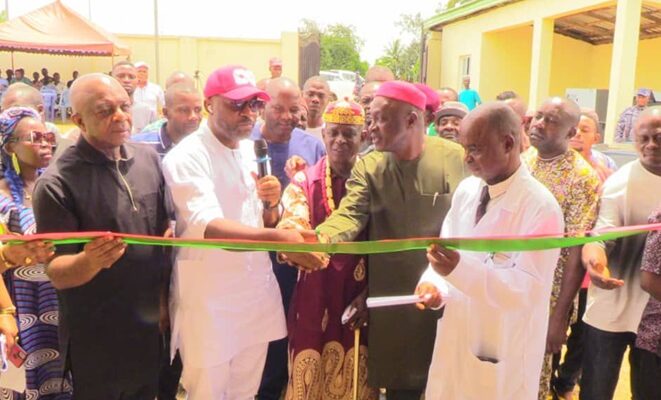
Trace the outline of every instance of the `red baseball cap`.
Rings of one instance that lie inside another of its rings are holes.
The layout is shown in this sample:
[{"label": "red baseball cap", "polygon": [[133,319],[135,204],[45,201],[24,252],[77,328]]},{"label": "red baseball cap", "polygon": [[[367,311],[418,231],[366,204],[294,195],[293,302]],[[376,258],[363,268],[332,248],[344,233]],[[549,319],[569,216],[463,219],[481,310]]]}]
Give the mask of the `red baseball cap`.
[{"label": "red baseball cap", "polygon": [[220,95],[231,100],[243,100],[254,97],[257,97],[265,101],[269,101],[270,97],[266,92],[257,88],[254,74],[245,67],[237,65],[230,65],[215,70],[208,78],[204,90],[205,97],[209,98],[216,95]]},{"label": "red baseball cap", "polygon": [[408,103],[421,110],[425,110],[426,103],[427,99],[424,93],[417,88],[413,84],[403,81],[386,81],[376,91],[375,96],[381,96]]}]

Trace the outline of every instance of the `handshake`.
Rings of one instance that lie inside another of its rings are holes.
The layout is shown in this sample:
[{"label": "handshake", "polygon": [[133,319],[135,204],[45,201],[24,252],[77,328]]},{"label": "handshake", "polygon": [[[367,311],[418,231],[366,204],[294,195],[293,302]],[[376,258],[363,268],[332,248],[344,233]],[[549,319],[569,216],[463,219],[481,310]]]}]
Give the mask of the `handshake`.
[{"label": "handshake", "polygon": [[[329,264],[330,256],[326,253],[277,252],[277,257],[280,262],[286,263],[303,271],[310,272],[326,268]],[[324,243],[328,243],[328,238],[322,235],[317,236],[314,230],[304,230],[282,229],[286,241],[290,241],[316,243],[319,242]],[[297,240],[291,240],[295,233],[298,235]]]}]

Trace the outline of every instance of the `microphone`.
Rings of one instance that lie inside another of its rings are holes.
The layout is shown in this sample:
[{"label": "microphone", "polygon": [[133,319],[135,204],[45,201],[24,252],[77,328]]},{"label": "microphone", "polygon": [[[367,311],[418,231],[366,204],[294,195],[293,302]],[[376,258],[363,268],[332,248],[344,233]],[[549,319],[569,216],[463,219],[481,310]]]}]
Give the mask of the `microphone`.
[{"label": "microphone", "polygon": [[[269,175],[270,159],[268,155],[268,145],[265,139],[258,139],[254,141],[254,150],[256,158],[258,172],[257,173],[260,179],[267,175]],[[264,208],[266,209],[270,207],[270,205],[268,202],[264,202]]]}]

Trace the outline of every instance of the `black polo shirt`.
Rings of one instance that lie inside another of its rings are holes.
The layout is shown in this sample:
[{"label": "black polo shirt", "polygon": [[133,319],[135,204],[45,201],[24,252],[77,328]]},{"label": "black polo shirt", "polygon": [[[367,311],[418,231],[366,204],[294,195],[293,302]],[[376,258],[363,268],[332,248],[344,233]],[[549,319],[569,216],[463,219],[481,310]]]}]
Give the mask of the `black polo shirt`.
[{"label": "black polo shirt", "polygon": [[[60,345],[74,376],[75,391],[92,389],[97,385],[127,386],[156,382],[159,368],[159,290],[163,273],[169,262],[160,247],[130,245],[126,252],[111,268],[102,270],[88,283],[78,287],[58,291],[60,314]],[[168,219],[164,202],[165,188],[158,154],[145,144],[127,143],[121,147],[121,160],[113,161],[94,148],[81,136],[76,145],[68,148],[56,162],[38,179],[34,192],[34,210],[38,232],[111,231],[125,233],[161,236],[167,226]],[[56,255],[75,254],[83,250],[83,245],[57,246]]]}]

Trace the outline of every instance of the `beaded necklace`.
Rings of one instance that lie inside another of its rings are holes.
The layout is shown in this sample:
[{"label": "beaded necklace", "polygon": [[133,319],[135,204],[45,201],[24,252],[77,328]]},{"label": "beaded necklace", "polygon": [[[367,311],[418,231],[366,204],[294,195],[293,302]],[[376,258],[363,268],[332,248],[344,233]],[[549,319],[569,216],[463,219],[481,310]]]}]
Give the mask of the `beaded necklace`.
[{"label": "beaded necklace", "polygon": [[327,158],[324,159],[325,180],[325,184],[322,191],[322,197],[324,201],[324,205],[326,213],[329,217],[335,209],[335,204],[333,196],[331,170],[330,165]]}]

